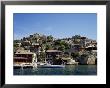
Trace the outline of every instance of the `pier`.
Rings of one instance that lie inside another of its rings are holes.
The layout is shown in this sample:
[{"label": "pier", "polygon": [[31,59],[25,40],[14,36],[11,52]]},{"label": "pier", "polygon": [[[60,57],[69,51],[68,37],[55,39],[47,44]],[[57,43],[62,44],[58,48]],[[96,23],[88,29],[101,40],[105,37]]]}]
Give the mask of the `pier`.
[{"label": "pier", "polygon": [[31,63],[24,63],[20,64],[14,64],[14,68],[30,68],[37,67],[37,63],[36,65]]}]

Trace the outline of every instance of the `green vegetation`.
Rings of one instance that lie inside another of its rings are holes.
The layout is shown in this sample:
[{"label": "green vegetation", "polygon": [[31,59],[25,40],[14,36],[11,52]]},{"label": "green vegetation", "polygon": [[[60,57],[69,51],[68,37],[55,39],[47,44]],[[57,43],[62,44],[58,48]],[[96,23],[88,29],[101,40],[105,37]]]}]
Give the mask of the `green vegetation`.
[{"label": "green vegetation", "polygon": [[[46,56],[46,51],[49,50],[57,50],[61,51],[63,55],[61,56],[68,57],[66,58],[70,57],[74,59],[76,61],[80,62],[87,61],[84,59],[88,57],[87,56],[91,55],[93,52],[88,54],[88,52],[86,52],[88,50],[85,50],[85,49],[87,46],[85,42],[85,38],[87,39],[86,37],[82,37],[79,35],[72,36],[71,38],[56,39],[51,35],[48,36],[37,34],[38,33],[31,35],[28,37],[24,37],[20,40],[14,40],[14,51],[15,53],[18,49],[23,48],[26,50],[30,50],[32,52],[36,53],[38,60],[39,61],[44,61]],[[85,51],[84,50],[84,52],[80,50],[83,48],[84,48]],[[91,45],[91,41],[90,39],[90,43]],[[97,55],[95,54],[94,54],[95,56]],[[85,45],[86,47],[84,47]],[[89,46],[89,43],[88,44]]]},{"label": "green vegetation", "polygon": [[73,52],[75,53],[71,53],[72,58],[76,58],[76,57],[80,56],[78,52]]}]

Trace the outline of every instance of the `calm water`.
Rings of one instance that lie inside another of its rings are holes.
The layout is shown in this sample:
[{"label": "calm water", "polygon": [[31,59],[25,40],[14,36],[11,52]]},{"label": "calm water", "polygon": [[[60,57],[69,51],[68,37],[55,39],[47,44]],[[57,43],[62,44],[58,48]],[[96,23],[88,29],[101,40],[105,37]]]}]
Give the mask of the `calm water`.
[{"label": "calm water", "polygon": [[18,69],[14,69],[14,75],[97,75],[97,66],[95,65],[66,65],[66,67],[64,68],[30,68]]}]

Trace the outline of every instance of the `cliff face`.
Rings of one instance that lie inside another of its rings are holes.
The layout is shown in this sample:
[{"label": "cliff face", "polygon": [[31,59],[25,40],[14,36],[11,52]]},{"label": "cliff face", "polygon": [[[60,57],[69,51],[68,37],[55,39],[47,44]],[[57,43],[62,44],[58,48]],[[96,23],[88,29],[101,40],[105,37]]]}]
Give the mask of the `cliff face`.
[{"label": "cliff face", "polygon": [[94,55],[91,55],[88,57],[87,64],[96,64],[96,57]]},{"label": "cliff face", "polygon": [[88,52],[88,54],[86,51],[85,53],[81,53],[83,54],[79,56],[76,61],[78,61],[80,65],[81,64],[86,64],[84,65],[89,64],[87,65],[91,64],[89,65],[93,64],[97,64],[97,57],[96,53],[92,52]]},{"label": "cliff face", "polygon": [[87,63],[87,59],[88,61],[87,57],[80,57],[78,61],[79,61],[79,64],[84,65],[88,64]]}]

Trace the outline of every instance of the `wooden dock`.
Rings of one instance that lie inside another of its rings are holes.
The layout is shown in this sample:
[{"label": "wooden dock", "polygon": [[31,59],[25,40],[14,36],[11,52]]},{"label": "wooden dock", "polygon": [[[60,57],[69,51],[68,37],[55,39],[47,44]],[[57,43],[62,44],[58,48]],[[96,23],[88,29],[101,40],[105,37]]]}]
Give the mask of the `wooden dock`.
[{"label": "wooden dock", "polygon": [[29,68],[38,67],[32,64],[14,64],[14,68]]}]

